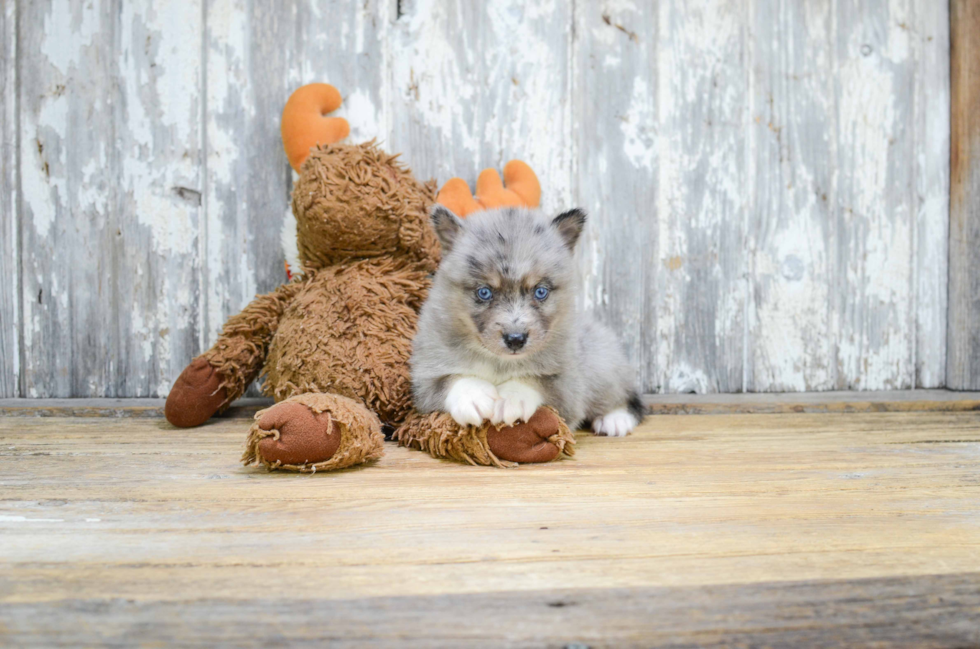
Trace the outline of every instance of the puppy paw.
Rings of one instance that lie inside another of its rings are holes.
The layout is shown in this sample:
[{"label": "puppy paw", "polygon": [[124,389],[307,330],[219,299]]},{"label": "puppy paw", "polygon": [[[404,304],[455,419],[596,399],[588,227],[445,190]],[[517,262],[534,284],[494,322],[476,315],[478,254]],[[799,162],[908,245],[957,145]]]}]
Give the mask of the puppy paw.
[{"label": "puppy paw", "polygon": [[501,424],[512,425],[519,420],[527,423],[544,401],[540,393],[532,387],[517,380],[510,380],[498,386],[497,391],[499,396],[492,413],[491,422],[496,425]]},{"label": "puppy paw", "polygon": [[497,388],[492,384],[481,379],[467,377],[456,380],[446,397],[445,409],[459,425],[471,425],[478,426],[486,419],[490,419],[493,414],[495,403],[498,398]]},{"label": "puppy paw", "polygon": [[592,427],[595,435],[614,437],[625,436],[631,432],[636,426],[638,422],[635,416],[625,409],[618,409],[596,418],[592,421]]}]

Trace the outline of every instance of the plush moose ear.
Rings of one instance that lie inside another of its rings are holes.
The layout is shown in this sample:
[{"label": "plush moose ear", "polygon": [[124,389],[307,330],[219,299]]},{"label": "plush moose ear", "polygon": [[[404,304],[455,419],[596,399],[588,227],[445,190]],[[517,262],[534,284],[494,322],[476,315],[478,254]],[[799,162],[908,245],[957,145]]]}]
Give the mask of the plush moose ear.
[{"label": "plush moose ear", "polygon": [[450,251],[463,226],[462,221],[450,210],[441,204],[437,204],[432,208],[431,217],[432,224],[441,244],[443,252],[446,253]]},{"label": "plush moose ear", "polygon": [[585,211],[579,208],[575,208],[560,214],[554,218],[551,224],[559,233],[569,249],[574,249],[576,243],[583,229],[587,217]]}]

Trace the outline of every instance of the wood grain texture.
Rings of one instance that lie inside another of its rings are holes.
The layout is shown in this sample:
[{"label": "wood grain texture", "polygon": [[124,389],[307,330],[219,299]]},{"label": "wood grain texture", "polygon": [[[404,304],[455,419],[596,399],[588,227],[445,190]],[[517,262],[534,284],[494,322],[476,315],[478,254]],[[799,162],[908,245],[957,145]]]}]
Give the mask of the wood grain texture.
[{"label": "wood grain texture", "polygon": [[20,33],[21,65],[20,163],[23,197],[23,259],[23,392],[25,396],[121,395],[140,396],[165,393],[173,375],[196,349],[198,302],[198,224],[200,176],[200,10],[196,2],[183,5],[103,1],[61,7],[47,2],[21,3]]},{"label": "wood grain texture", "polygon": [[[104,396],[151,396],[169,392],[173,377],[197,351],[203,305],[200,274],[203,170],[202,0],[189,0],[179,3],[154,0],[124,1],[119,4],[120,48],[116,58],[122,115],[114,129],[114,141],[119,150],[119,200],[109,211],[104,243],[109,261],[107,286],[113,323],[104,336],[110,357]],[[81,346],[75,356],[87,356],[87,351]]]},{"label": "wood grain texture", "polygon": [[19,237],[17,127],[17,3],[13,1],[0,2],[0,109],[2,116],[0,123],[0,398],[20,397],[20,318]]},{"label": "wood grain texture", "polygon": [[20,172],[22,180],[22,243],[28,254],[22,256],[23,356],[22,380],[24,396],[65,396],[88,393],[103,394],[112,389],[107,366],[114,361],[108,334],[114,329],[108,253],[117,234],[110,223],[118,200],[119,152],[112,135],[122,116],[115,86],[118,25],[116,7],[109,1],[76,5],[72,11],[61,11],[50,2],[20,3],[19,49],[36,53],[21,58],[20,147]]},{"label": "wood grain texture", "polygon": [[657,365],[657,305],[655,298],[659,273],[670,271],[657,263],[650,251],[657,251],[657,76],[658,10],[650,3],[635,5],[597,2],[576,4],[574,32],[575,38],[571,95],[575,152],[573,193],[576,204],[586,210],[590,218],[578,245],[582,286],[581,306],[598,314],[619,335],[620,341],[633,362],[644,391],[654,391],[660,386],[652,384]]},{"label": "wood grain texture", "polygon": [[909,29],[909,2],[854,2],[843,0],[835,4],[836,114],[838,180],[834,223],[837,239],[833,296],[836,342],[836,389],[902,389],[914,386],[914,345],[916,338],[913,303],[914,181],[912,174],[913,129],[911,93],[913,86]]},{"label": "wood grain texture", "polygon": [[760,73],[755,95],[756,199],[758,220],[753,222],[753,325],[749,328],[752,354],[750,390],[895,389],[943,385],[945,339],[943,329],[945,258],[945,125],[940,117],[946,104],[947,73],[940,60],[947,28],[934,3],[926,7],[908,3],[777,3],[755,12],[754,70]]},{"label": "wood grain texture", "polygon": [[956,389],[977,389],[980,385],[980,115],[977,108],[980,103],[980,3],[976,0],[952,0],[950,4],[951,44],[950,72],[951,76],[951,153],[949,257],[949,299],[947,363],[947,386]]},{"label": "wood grain texture", "polygon": [[914,0],[909,31],[910,44],[914,58],[913,84],[914,144],[915,165],[912,171],[915,182],[913,205],[915,212],[914,254],[916,339],[915,344],[915,388],[930,388],[946,385],[947,340],[946,325],[948,298],[947,294],[949,266],[948,259],[950,179],[950,121],[946,118],[950,105],[950,67],[949,46],[950,20],[947,11],[936,11],[936,3],[926,0]]},{"label": "wood grain texture", "polygon": [[[288,9],[275,16],[268,16],[263,3],[252,4],[235,0],[206,0],[204,45],[206,84],[205,116],[206,180],[202,200],[204,210],[203,301],[202,328],[198,348],[201,352],[215,342],[226,319],[249,303],[256,294],[270,291],[284,279],[278,234],[286,210],[289,179],[287,163],[278,134],[280,107],[270,113],[270,94],[289,92],[283,70],[288,67],[283,59],[291,48],[270,46],[278,40],[289,44],[291,33],[282,33],[292,28]],[[269,36],[254,43],[255,55],[250,56],[259,23]],[[256,110],[261,102],[263,113]]]},{"label": "wood grain texture", "polygon": [[750,155],[749,260],[750,291],[747,296],[750,321],[746,329],[746,388],[757,391],[831,390],[836,386],[836,339],[833,317],[836,235],[834,226],[836,198],[834,56],[833,3],[805,3],[777,0],[752,4],[750,15]]},{"label": "wood grain texture", "polygon": [[672,0],[659,4],[658,63],[658,247],[658,279],[652,299],[657,299],[657,363],[655,380],[646,379],[648,387],[667,392],[737,392],[747,389],[744,383],[746,260],[746,124],[746,3],[733,0],[721,2]]},{"label": "wood grain texture", "polygon": [[301,83],[326,80],[341,88],[354,142],[374,138],[409,162],[421,179],[475,178],[479,170],[522,157],[539,172],[549,212],[581,203],[592,216],[579,251],[582,302],[617,330],[647,393],[937,388],[951,375],[978,356],[970,335],[976,291],[957,289],[947,353],[947,248],[967,250],[950,272],[965,283],[976,274],[971,235],[948,230],[948,9],[929,0],[690,2],[633,3],[560,0],[536,4],[369,0],[365,2],[204,0],[184,6],[104,0],[54,12],[53,4],[6,2],[4,28],[20,23],[18,38],[6,40],[5,75],[21,70],[22,88],[5,84],[6,150],[19,165],[23,193],[10,192],[1,225],[8,236],[0,268],[0,394],[27,396],[163,396],[186,362],[213,341],[226,317],[283,280],[279,235],[292,181],[279,143],[278,120],[286,96]]},{"label": "wood grain texture", "polygon": [[488,167],[500,170],[509,159],[521,159],[530,164],[542,180],[542,206],[552,212],[571,205],[571,166],[574,159],[569,101],[572,3],[566,0],[530,4],[514,0],[489,3],[445,3],[432,0],[403,0],[398,18],[390,31],[389,148],[402,153],[420,179],[436,178],[440,183],[458,175],[474,185],[479,171]]},{"label": "wood grain texture", "polygon": [[[247,422],[223,419],[196,430],[179,430],[154,420],[47,418],[0,420],[0,616],[4,644],[96,641],[99,633],[127,634],[138,621],[145,642],[179,639],[210,620],[206,645],[239,638],[245,629],[282,642],[322,633],[327,619],[337,640],[445,637],[447,643],[481,629],[486,639],[558,642],[559,619],[539,611],[547,601],[578,619],[566,628],[593,638],[639,642],[631,633],[693,634],[756,633],[774,640],[851,632],[856,639],[901,641],[895,623],[907,620],[906,637],[976,641],[976,568],[980,550],[980,483],[980,412],[653,417],[627,439],[604,439],[581,433],[576,459],[504,471],[444,462],[387,444],[384,459],[361,469],[309,476],[270,473],[236,464]],[[464,602],[501,611],[467,625]],[[620,611],[620,616],[590,615],[593,608]],[[323,618],[316,613],[329,608],[339,617]]]},{"label": "wood grain texture", "polygon": [[314,599],[198,600],[193,603],[107,600],[94,603],[76,600],[6,605],[0,611],[3,638],[20,646],[121,645],[146,644],[149,638],[169,646],[310,646],[328,643],[334,647],[593,647],[717,647],[828,648],[871,646],[882,648],[964,648],[980,644],[980,634],[975,619],[980,615],[979,572],[956,575],[717,586],[708,588],[569,589],[416,597],[384,597],[342,601]]}]

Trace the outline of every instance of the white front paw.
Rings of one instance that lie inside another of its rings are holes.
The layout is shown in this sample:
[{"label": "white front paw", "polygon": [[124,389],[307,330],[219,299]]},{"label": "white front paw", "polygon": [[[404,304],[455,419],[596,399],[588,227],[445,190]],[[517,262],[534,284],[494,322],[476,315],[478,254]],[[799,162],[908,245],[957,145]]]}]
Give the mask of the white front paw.
[{"label": "white front paw", "polygon": [[625,409],[617,409],[603,416],[598,417],[594,419],[592,425],[595,435],[612,437],[625,436],[634,429],[638,422],[635,416]]},{"label": "white front paw", "polygon": [[491,420],[492,424],[501,424],[512,425],[519,420],[527,422],[534,413],[543,403],[543,399],[540,393],[534,388],[517,380],[512,380],[497,386],[498,397]]},{"label": "white front paw", "polygon": [[493,414],[495,403],[499,395],[494,385],[481,379],[466,377],[459,379],[455,382],[447,395],[445,403],[445,409],[459,425],[471,425],[478,426],[486,419],[490,419]]}]

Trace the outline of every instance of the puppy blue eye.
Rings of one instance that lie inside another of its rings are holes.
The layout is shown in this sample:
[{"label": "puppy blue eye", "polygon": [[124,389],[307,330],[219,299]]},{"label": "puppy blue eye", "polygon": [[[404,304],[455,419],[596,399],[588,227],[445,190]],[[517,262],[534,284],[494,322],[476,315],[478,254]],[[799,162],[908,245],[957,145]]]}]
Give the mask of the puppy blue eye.
[{"label": "puppy blue eye", "polygon": [[487,287],[480,287],[476,292],[477,297],[482,301],[486,302],[492,299],[493,293],[491,289]]},{"label": "puppy blue eye", "polygon": [[538,301],[543,300],[547,298],[550,292],[548,288],[544,286],[538,286],[534,292],[534,296]]}]

